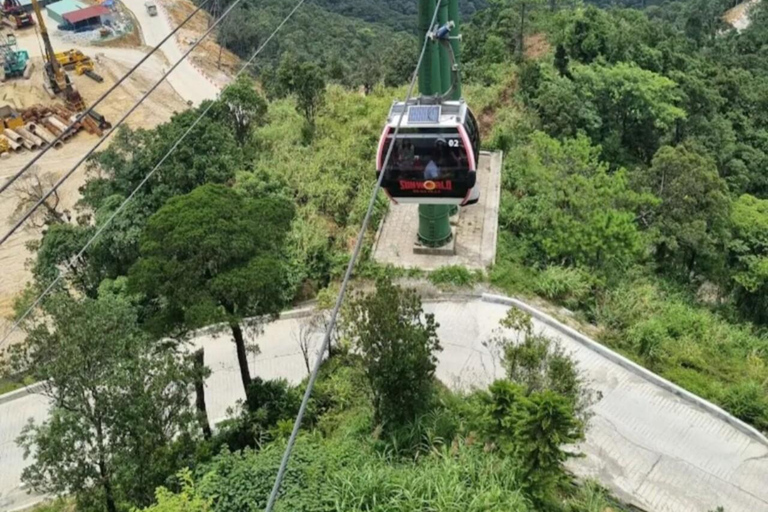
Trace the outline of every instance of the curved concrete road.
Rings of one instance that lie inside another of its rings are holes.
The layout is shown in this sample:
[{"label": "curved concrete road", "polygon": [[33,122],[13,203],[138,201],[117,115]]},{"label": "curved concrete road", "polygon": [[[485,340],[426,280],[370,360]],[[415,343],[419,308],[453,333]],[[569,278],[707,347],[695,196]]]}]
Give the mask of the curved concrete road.
[{"label": "curved concrete road", "polygon": [[[722,504],[727,512],[768,512],[768,443],[749,435],[692,403],[651,382],[544,323],[534,320],[535,330],[561,341],[562,347],[576,359],[593,389],[601,392],[603,397],[593,408],[594,415],[585,441],[579,448],[587,456],[569,461],[568,465],[578,476],[595,478],[622,499],[650,512],[706,512]],[[509,307],[477,299],[426,303],[424,309],[435,314],[440,325],[439,333],[444,349],[440,356],[438,375],[442,381],[456,388],[484,386],[501,373],[482,344],[490,336]],[[29,416],[39,421],[46,417],[47,401],[39,396],[30,395],[0,405],[0,510],[11,510],[38,498],[25,495],[19,487],[19,476],[24,465],[22,454],[13,442]],[[295,383],[308,375],[296,339],[302,321],[301,312],[292,312],[267,327],[257,340],[262,353],[250,359],[252,373],[267,379],[284,378]],[[227,336],[200,335],[195,342],[206,349],[206,364],[213,370],[207,384],[208,414],[213,423],[225,417],[228,409],[244,397],[234,347]],[[315,332],[314,339],[318,346],[323,333]]]},{"label": "curved concrete road", "polygon": [[[190,63],[188,58],[182,61],[179,65],[168,77],[168,81],[177,92],[187,101],[192,101],[195,106],[207,99],[215,99],[219,91],[199,70]],[[159,44],[173,29],[173,25],[165,9],[158,4],[158,16],[149,16],[144,6],[144,0],[123,0],[123,4],[130,10],[139,23],[145,44],[153,47]],[[160,47],[171,65],[181,59],[186,50],[182,50],[174,36]]]}]

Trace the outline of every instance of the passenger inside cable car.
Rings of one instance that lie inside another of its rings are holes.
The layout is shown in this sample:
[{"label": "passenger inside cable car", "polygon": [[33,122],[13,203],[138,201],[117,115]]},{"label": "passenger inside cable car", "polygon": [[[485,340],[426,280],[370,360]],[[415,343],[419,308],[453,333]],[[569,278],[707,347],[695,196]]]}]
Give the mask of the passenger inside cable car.
[{"label": "passenger inside cable car", "polygon": [[[479,156],[476,123],[469,110],[463,102],[444,102],[439,105],[412,105],[394,104],[380,141],[377,159],[377,171],[384,171],[382,186],[393,201],[408,203],[468,205],[477,201],[479,191],[475,188],[476,180],[476,164]],[[393,142],[392,154],[385,169],[381,169]],[[406,121],[398,128],[398,118],[401,114],[408,116]]]}]

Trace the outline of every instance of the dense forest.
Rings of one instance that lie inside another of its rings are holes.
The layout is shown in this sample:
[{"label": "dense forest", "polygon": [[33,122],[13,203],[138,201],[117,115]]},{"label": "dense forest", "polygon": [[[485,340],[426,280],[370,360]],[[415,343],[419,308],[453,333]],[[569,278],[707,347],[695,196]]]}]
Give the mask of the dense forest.
[{"label": "dense forest", "polygon": [[[33,488],[63,495],[81,511],[146,509],[153,512],[262,510],[304,388],[251,375],[246,361],[253,331],[299,300],[318,298],[318,322],[344,268],[374,180],[373,161],[382,121],[393,98],[401,97],[417,51],[412,3],[318,1],[301,10],[247,79],[238,79],[82,258],[72,259],[207,105],[180,114],[153,130],[122,130],[108,148],[94,156],[73,223],[53,214],[30,263],[35,279],[16,306],[19,312],[66,267],[67,278],[24,324],[28,343],[13,349],[4,370],[11,376],[45,381],[54,406],[48,423],[28,427],[20,441],[36,455],[23,477]],[[718,0],[667,1],[637,9],[534,0],[465,1],[463,64],[466,97],[480,118],[485,148],[505,151],[497,264],[484,276],[451,267],[429,276],[440,285],[467,286],[478,283],[519,296],[538,296],[565,307],[594,328],[602,342],[761,429],[768,432],[768,108],[768,4],[758,4],[746,31],[731,30],[720,17],[733,4]],[[563,468],[569,445],[586,435],[593,396],[575,364],[552,341],[532,334],[528,317],[512,310],[502,325],[522,333],[513,341],[500,334],[490,341],[507,377],[470,394],[450,391],[433,377],[440,348],[433,317],[423,314],[419,295],[396,284],[402,270],[378,267],[364,254],[354,276],[369,290],[351,297],[316,389],[277,510],[489,510],[589,512],[621,507],[595,484],[575,485]],[[246,398],[240,413],[213,427],[199,408],[207,368],[187,351],[192,330],[214,324],[235,344]],[[218,40],[243,57],[253,50],[291,7],[290,1],[247,3],[238,12],[238,30],[222,28]],[[388,205],[380,196],[372,225],[377,226]]]}]

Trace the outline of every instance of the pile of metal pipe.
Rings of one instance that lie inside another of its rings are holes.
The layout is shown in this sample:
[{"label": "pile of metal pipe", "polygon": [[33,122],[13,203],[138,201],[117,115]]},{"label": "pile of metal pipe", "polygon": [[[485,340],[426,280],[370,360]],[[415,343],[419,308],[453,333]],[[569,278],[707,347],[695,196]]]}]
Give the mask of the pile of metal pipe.
[{"label": "pile of metal pipe", "polygon": [[31,132],[25,127],[19,127],[14,130],[27,140],[33,143],[39,147],[43,147],[47,145],[46,141]]},{"label": "pile of metal pipe", "polygon": [[16,142],[19,143],[29,150],[36,150],[39,146],[35,141],[25,136],[21,133],[22,131],[27,132],[22,128],[18,128],[14,130],[7,128],[4,131],[5,136],[12,139]]},{"label": "pile of metal pipe", "polygon": [[63,121],[56,115],[52,115],[47,118],[48,123],[49,122],[60,131],[64,133],[63,139],[65,140],[74,135],[74,130],[68,130],[67,124]]},{"label": "pile of metal pipe", "polygon": [[21,144],[20,144],[14,140],[3,134],[0,134],[0,139],[3,139],[14,152],[20,152],[22,149]]},{"label": "pile of metal pipe", "polygon": [[56,136],[54,135],[43,126],[32,123],[28,123],[26,126],[27,130],[43,140],[49,145],[53,144],[54,149],[61,149],[63,146],[63,141],[56,141]]},{"label": "pile of metal pipe", "polygon": [[20,144],[22,141],[22,136],[17,133],[12,130],[12,129],[7,128],[3,130],[3,135],[16,143]]},{"label": "pile of metal pipe", "polygon": [[43,120],[42,118],[42,123],[48,131],[58,137],[62,132],[62,131],[53,124],[48,118],[44,118]]}]

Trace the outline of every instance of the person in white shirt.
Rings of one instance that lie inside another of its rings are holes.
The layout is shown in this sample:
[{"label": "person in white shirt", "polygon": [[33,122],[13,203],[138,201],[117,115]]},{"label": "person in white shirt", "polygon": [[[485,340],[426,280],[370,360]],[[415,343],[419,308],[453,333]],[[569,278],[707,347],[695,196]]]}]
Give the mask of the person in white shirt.
[{"label": "person in white shirt", "polygon": [[440,138],[436,142],[432,152],[431,158],[425,168],[425,179],[432,180],[439,179],[441,174],[440,163],[443,158],[443,150],[447,145],[444,139]]}]

